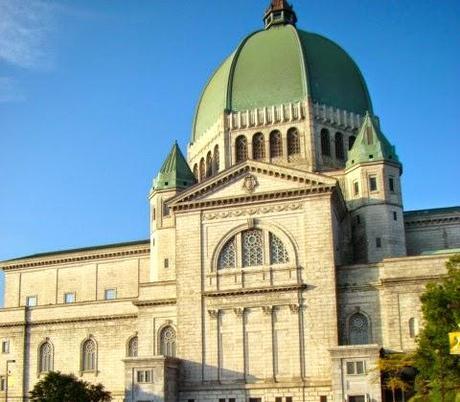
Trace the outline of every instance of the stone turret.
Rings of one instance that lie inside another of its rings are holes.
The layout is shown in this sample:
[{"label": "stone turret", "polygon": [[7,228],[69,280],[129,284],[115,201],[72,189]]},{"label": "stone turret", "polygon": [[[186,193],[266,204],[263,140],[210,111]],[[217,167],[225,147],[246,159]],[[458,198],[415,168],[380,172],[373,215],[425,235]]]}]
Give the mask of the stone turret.
[{"label": "stone turret", "polygon": [[354,251],[354,258],[356,262],[376,262],[388,257],[406,256],[406,251],[400,178],[402,167],[394,148],[385,137],[381,130],[378,118],[367,113],[364,119],[355,142],[348,154],[345,173],[346,181],[346,199],[351,214]]},{"label": "stone turret", "polygon": [[151,242],[150,267],[150,281],[154,281],[171,280],[175,279],[175,254],[174,250],[175,244],[175,220],[168,208],[167,201],[174,197],[180,192],[196,183],[196,179],[189,167],[176,141],[155,179],[149,196],[150,204],[150,238]]}]

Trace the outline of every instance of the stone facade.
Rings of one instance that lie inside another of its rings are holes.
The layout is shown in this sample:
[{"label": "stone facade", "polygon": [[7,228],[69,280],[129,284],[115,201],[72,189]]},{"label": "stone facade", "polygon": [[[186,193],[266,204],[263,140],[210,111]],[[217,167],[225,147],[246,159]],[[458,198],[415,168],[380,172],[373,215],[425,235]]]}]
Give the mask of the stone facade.
[{"label": "stone facade", "polygon": [[[373,370],[381,350],[406,351],[415,349],[415,338],[422,321],[419,296],[427,283],[444,275],[446,259],[460,248],[460,208],[404,213],[400,178],[402,166],[381,132],[376,117],[318,103],[308,96],[304,100],[243,111],[224,111],[206,133],[189,144],[188,163],[198,182],[191,186],[174,175],[179,164],[171,157],[161,173],[164,180],[150,190],[150,238],[145,241],[36,255],[0,263],[5,275],[5,303],[0,312],[0,378],[3,389],[8,376],[9,400],[26,401],[32,386],[50,370],[72,373],[90,382],[100,382],[111,391],[115,402],[167,401],[194,402],[273,402],[382,401],[380,380]],[[281,0],[281,9],[292,17],[292,8]],[[174,187],[164,178],[174,176]],[[348,159],[353,153],[362,159]],[[182,157],[176,147],[175,159]]]}]

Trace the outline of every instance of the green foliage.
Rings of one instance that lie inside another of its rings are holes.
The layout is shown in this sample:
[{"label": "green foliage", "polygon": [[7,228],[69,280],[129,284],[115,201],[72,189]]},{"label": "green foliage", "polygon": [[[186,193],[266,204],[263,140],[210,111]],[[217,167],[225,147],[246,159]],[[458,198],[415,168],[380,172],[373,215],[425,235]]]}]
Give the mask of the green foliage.
[{"label": "green foliage", "polygon": [[429,284],[421,299],[424,318],[424,328],[418,336],[418,346],[415,356],[415,365],[418,370],[418,374],[416,380],[417,400],[452,402],[455,400],[455,394],[460,391],[460,355],[450,355],[448,333],[459,329],[460,319],[460,255],[456,255],[447,262],[448,275],[438,282]]},{"label": "green foliage", "polygon": [[73,374],[69,375],[63,374],[59,372],[50,372],[34,386],[34,388],[30,393],[31,397],[31,401],[36,402],[108,402],[112,400],[110,392],[104,390],[104,388],[101,384],[93,385],[78,379]]},{"label": "green foliage", "polygon": [[379,358],[376,369],[382,376],[383,387],[391,391],[393,402],[396,402],[396,390],[405,393],[413,389],[413,375],[411,375],[410,370],[414,363],[413,356],[408,354],[399,353],[395,353]]}]

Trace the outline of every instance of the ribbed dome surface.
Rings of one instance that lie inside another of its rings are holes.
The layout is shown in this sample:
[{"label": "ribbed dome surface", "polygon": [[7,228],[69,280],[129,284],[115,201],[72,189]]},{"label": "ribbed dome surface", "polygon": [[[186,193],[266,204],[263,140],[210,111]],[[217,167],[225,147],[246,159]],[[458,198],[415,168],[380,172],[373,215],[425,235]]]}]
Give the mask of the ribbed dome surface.
[{"label": "ribbed dome surface", "polygon": [[192,142],[198,139],[213,125],[224,111],[239,111],[304,100],[310,96],[314,102],[322,103],[352,112],[363,114],[367,111],[372,112],[372,106],[366,84],[357,66],[344,50],[333,42],[319,35],[299,30],[290,24],[252,33],[244,40],[235,52],[231,54],[215,72],[205,87],[198,105],[193,125]]}]

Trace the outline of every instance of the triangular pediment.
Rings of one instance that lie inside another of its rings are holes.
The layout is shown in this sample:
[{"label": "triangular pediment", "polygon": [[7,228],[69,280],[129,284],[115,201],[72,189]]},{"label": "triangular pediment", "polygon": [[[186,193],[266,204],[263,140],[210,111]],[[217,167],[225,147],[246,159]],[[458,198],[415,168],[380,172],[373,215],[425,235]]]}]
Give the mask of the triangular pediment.
[{"label": "triangular pediment", "polygon": [[279,198],[297,197],[301,195],[331,191],[336,185],[336,179],[323,175],[256,161],[246,161],[186,190],[170,201],[169,206],[174,209],[188,209],[201,206],[228,205],[260,200],[273,200]]}]

